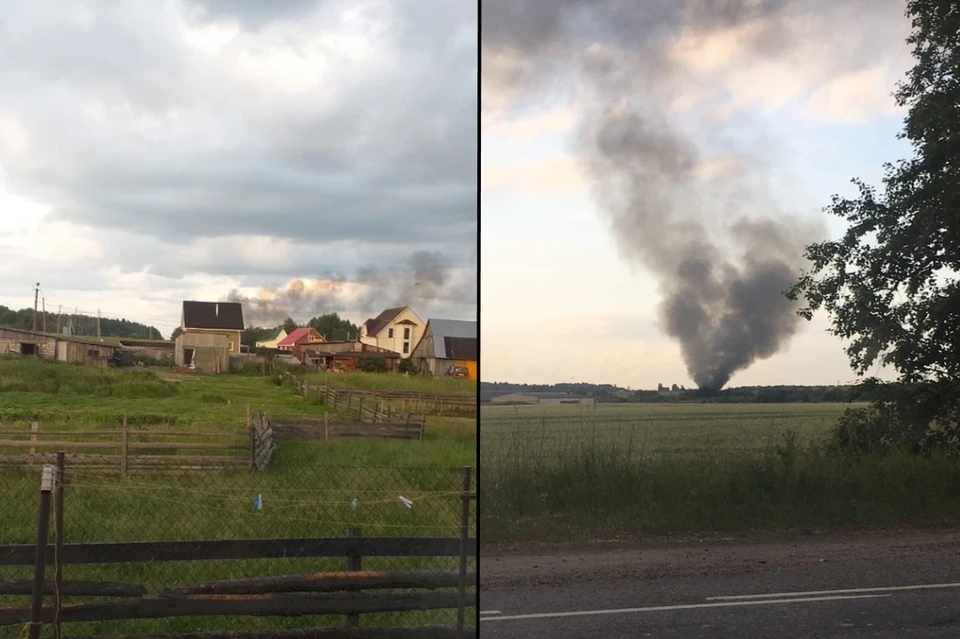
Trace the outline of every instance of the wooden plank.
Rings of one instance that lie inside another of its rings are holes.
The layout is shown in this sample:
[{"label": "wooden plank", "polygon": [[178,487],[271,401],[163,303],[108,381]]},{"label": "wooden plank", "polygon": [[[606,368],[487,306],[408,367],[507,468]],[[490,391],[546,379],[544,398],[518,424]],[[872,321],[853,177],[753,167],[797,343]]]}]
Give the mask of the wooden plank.
[{"label": "wooden plank", "polygon": [[[148,594],[145,585],[133,583],[92,581],[74,580],[76,581],[64,581],[60,588],[61,595],[68,596],[100,596],[123,597],[140,597]],[[28,595],[32,594],[33,580],[19,579],[0,580],[0,595]],[[51,595],[55,593],[53,580],[46,580],[42,591],[46,595]]]},{"label": "wooden plank", "polygon": [[[221,463],[226,464],[249,463],[246,456],[242,457],[230,455],[186,455],[169,454],[165,455],[147,455],[129,456],[130,464],[155,462],[162,463]],[[118,463],[122,455],[114,454],[68,454],[66,458],[72,465],[82,465],[87,469],[88,464],[104,464],[108,462]],[[50,463],[57,457],[55,453],[32,455],[25,453],[0,455],[0,464],[9,463],[39,462]]]},{"label": "wooden plank", "polygon": [[[60,618],[63,622],[119,620],[218,615],[256,616],[267,615],[290,616],[298,615],[383,613],[454,608],[457,604],[457,592],[429,592],[425,593],[294,593],[259,595],[198,595],[179,597],[144,597],[135,601],[69,604],[61,605]],[[30,620],[30,607],[0,606],[0,626],[25,623]],[[54,607],[42,608],[40,621],[49,623],[53,619]],[[471,593],[474,601],[477,593]]]},{"label": "wooden plank", "polygon": [[119,448],[120,444],[118,441],[114,442],[81,442],[45,441],[10,440],[9,439],[0,440],[0,447],[22,448],[27,447],[32,449],[42,447],[86,449]]},{"label": "wooden plank", "polygon": [[[348,572],[325,572],[219,580],[163,590],[158,596],[171,596],[201,594],[259,594],[293,592],[330,592],[404,588],[409,589],[428,589],[451,588],[458,586],[459,571],[445,570],[411,570],[390,572],[372,571]],[[470,570],[467,577],[468,583],[476,585],[476,573]]]},{"label": "wooden plank", "polygon": [[206,631],[178,634],[174,634],[71,635],[63,639],[474,639],[478,636],[476,628],[466,628],[463,633],[459,633],[456,628],[443,626],[427,626],[394,628],[364,627],[350,629],[329,626],[313,628],[249,630]]},{"label": "wooden plank", "polygon": [[201,442],[130,442],[130,449],[160,448],[183,449],[232,450],[247,450],[246,445]]},{"label": "wooden plank", "polygon": [[[344,557],[350,554],[387,557],[415,556],[420,557],[458,557],[460,551],[459,538],[433,538],[421,537],[403,538],[381,537],[366,537],[358,539],[342,538],[255,539],[103,543],[81,544],[65,544],[63,548],[63,564],[94,564],[151,561],[175,561],[320,557]],[[0,545],[0,565],[34,565],[35,546],[31,544]],[[469,551],[475,554],[476,540],[469,540]],[[48,557],[52,560],[52,549],[47,550]]]}]

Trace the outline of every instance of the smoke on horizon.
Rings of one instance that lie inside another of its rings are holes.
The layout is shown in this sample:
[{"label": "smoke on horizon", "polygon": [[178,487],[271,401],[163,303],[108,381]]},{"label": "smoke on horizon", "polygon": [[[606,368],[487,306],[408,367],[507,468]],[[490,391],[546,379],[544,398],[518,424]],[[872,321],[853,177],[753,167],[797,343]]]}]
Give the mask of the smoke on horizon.
[{"label": "smoke on horizon", "polygon": [[406,263],[397,268],[385,269],[371,265],[360,268],[352,279],[341,273],[323,273],[314,278],[293,278],[282,287],[263,287],[252,297],[234,289],[227,293],[225,300],[243,304],[245,320],[249,325],[264,326],[277,325],[289,316],[300,322],[321,314],[346,312],[375,314],[389,307],[408,305],[417,309],[430,310],[440,304],[476,301],[476,287],[465,286],[465,280],[470,279],[469,270],[461,277],[451,266],[447,258],[436,252],[417,251],[410,256]]},{"label": "smoke on horizon", "polygon": [[726,150],[726,138],[710,127],[685,124],[673,108],[681,73],[668,47],[683,33],[730,28],[753,21],[758,24],[748,45],[758,55],[777,55],[793,38],[777,13],[791,3],[786,0],[652,0],[630,3],[609,0],[565,0],[553,2],[502,0],[483,0],[483,60],[490,60],[490,94],[507,95],[512,102],[536,97],[537,92],[557,90],[558,77],[579,78],[577,155],[582,159],[596,199],[608,219],[623,256],[652,273],[660,283],[662,329],[679,342],[688,372],[700,388],[721,389],[737,371],[783,350],[800,325],[795,306],[781,294],[794,282],[802,265],[803,247],[816,231],[777,210],[763,185],[762,175],[745,155]]}]

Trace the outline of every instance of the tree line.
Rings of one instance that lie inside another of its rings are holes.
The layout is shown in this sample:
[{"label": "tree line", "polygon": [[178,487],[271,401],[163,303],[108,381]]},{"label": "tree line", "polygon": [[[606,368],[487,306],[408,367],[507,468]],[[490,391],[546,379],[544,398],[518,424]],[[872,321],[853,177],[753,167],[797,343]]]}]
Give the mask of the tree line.
[{"label": "tree line", "polygon": [[[49,311],[45,312],[37,310],[36,330],[43,330],[52,333],[69,328],[72,335],[83,336],[97,336],[98,317],[82,314],[60,314]],[[99,322],[99,333],[101,337],[115,337],[160,340],[164,337],[156,327],[129,320],[100,317]],[[34,313],[32,307],[15,310],[0,304],[0,326],[24,330],[32,330]]]}]

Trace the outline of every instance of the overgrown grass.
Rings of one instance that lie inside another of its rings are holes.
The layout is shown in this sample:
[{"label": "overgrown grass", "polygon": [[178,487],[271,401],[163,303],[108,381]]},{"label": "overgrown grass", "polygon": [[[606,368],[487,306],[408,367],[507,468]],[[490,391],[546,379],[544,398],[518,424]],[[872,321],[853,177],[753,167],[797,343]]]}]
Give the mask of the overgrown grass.
[{"label": "overgrown grass", "polygon": [[594,415],[552,410],[535,420],[533,410],[484,409],[481,414],[482,542],[637,537],[643,535],[822,526],[857,526],[902,524],[931,524],[960,521],[960,494],[954,488],[960,480],[960,462],[948,456],[918,457],[899,452],[851,459],[826,453],[822,441],[845,406],[815,405],[716,405],[599,407]]},{"label": "overgrown grass", "polygon": [[454,377],[442,376],[406,375],[390,373],[365,373],[361,372],[339,373],[320,373],[309,373],[306,377],[310,382],[324,384],[328,383],[337,388],[354,388],[360,390],[406,391],[420,393],[427,395],[446,395],[451,394],[476,395],[478,387],[477,382]]},{"label": "overgrown grass", "polygon": [[[68,468],[65,533],[66,542],[342,536],[348,526],[360,526],[365,536],[457,536],[459,467],[476,464],[476,420],[429,417],[424,442],[388,440],[282,442],[269,472],[224,471],[183,478],[133,476],[125,480],[84,474],[82,467]],[[39,419],[43,427],[76,430],[117,426],[125,415],[130,425],[153,424],[205,431],[239,429],[245,421],[246,405],[285,417],[316,417],[327,409],[310,398],[301,398],[287,385],[276,385],[274,378],[249,375],[178,375],[171,372],[111,370],[17,358],[0,360],[0,424],[5,429],[22,426],[24,420]],[[132,581],[146,584],[150,591],[210,579],[343,569],[344,558],[332,559],[295,559],[70,566],[65,578]],[[0,470],[4,497],[0,504],[0,543],[32,543],[35,533],[40,468]],[[191,630],[298,627],[342,623],[338,618],[219,618],[73,624],[69,633],[186,631]],[[363,625],[453,624],[454,610],[387,615],[361,615]],[[455,558],[364,558],[364,569],[456,568]],[[0,579],[30,578],[31,567],[0,567]],[[25,604],[25,598],[0,597],[0,605]],[[408,510],[397,500],[401,494],[414,500],[414,508]],[[253,510],[253,495],[262,495],[263,510]],[[20,628],[0,628],[0,637],[18,633]]]}]

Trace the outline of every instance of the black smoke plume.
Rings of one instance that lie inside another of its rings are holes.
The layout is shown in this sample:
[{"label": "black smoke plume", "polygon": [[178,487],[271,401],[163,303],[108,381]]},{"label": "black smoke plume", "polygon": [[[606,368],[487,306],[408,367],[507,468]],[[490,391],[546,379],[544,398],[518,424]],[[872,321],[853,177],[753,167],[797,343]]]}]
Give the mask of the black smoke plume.
[{"label": "black smoke plume", "polygon": [[[793,39],[780,14],[792,4],[784,0],[648,0],[629,2],[614,0],[482,0],[482,57],[486,74],[484,108],[505,102],[521,105],[557,89],[557,78],[579,78],[577,155],[582,158],[596,199],[607,215],[623,256],[654,274],[660,282],[662,329],[679,342],[688,372],[701,389],[721,389],[737,371],[781,351],[799,328],[794,306],[782,295],[800,272],[803,248],[815,231],[776,210],[751,159],[735,152],[716,153],[726,148],[719,132],[679,124],[670,107],[682,74],[669,48],[681,33],[704,32],[753,22],[762,26],[749,32],[747,46],[755,55],[777,56]],[[808,4],[829,7],[823,0],[811,0]],[[715,150],[711,157],[702,156],[704,147]]]},{"label": "black smoke plume", "polygon": [[387,268],[370,265],[360,268],[352,279],[341,273],[323,273],[312,279],[293,278],[283,287],[264,287],[254,296],[247,296],[236,290],[231,290],[224,299],[243,304],[245,321],[253,326],[271,326],[279,324],[289,316],[300,322],[324,313],[361,312],[375,314],[389,307],[409,305],[418,310],[427,311],[443,303],[475,303],[475,284],[472,292],[464,287],[471,273],[459,278],[446,257],[436,252],[418,251],[412,254],[404,264]]}]

